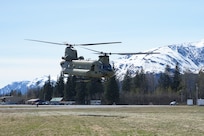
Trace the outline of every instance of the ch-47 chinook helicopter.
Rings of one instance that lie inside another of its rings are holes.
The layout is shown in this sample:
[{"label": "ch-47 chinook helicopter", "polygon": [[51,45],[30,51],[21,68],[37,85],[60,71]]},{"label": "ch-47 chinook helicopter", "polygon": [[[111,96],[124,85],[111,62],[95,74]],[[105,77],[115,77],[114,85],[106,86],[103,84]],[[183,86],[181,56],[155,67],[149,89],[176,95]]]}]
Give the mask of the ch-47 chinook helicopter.
[{"label": "ch-47 chinook helicopter", "polygon": [[99,59],[94,61],[92,60],[84,60],[84,57],[78,57],[77,52],[77,50],[73,47],[76,46],[88,46],[106,44],[113,44],[122,43],[120,42],[108,42],[100,43],[80,44],[76,44],[60,43],[37,40],[27,39],[26,40],[51,44],[63,45],[67,46],[65,49],[65,55],[61,58],[64,60],[60,63],[62,70],[63,71],[61,71],[63,75],[71,75],[79,77],[90,78],[100,78],[105,77],[103,78],[108,78],[113,76],[115,72],[113,67],[110,64],[109,59],[109,55],[115,54],[120,55],[130,55],[149,54],[159,54],[156,52],[147,52],[129,53],[107,53],[98,51],[83,47],[84,48],[88,50],[90,50],[98,54],[100,54],[99,57]]}]

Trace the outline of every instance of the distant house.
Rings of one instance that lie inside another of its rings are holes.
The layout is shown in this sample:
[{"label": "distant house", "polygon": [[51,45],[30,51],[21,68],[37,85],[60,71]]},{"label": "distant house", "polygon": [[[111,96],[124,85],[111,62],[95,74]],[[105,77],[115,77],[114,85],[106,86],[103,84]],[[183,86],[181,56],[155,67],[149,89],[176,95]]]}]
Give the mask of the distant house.
[{"label": "distant house", "polygon": [[4,97],[0,97],[0,104],[22,104],[24,100],[23,99],[22,97],[14,96],[2,96]]},{"label": "distant house", "polygon": [[58,105],[62,102],[63,98],[64,97],[55,97],[50,100],[50,104],[54,105]]}]

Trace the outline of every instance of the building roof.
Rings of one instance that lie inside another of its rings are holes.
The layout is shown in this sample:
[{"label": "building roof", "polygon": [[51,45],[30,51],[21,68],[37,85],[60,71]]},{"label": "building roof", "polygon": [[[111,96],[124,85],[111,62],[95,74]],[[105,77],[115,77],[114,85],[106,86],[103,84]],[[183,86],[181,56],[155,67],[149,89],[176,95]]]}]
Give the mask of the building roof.
[{"label": "building roof", "polygon": [[27,101],[29,102],[34,102],[39,101],[38,97],[37,99],[31,99]]},{"label": "building roof", "polygon": [[63,97],[55,97],[50,100],[52,102],[55,101],[53,102],[58,102],[62,101]]}]

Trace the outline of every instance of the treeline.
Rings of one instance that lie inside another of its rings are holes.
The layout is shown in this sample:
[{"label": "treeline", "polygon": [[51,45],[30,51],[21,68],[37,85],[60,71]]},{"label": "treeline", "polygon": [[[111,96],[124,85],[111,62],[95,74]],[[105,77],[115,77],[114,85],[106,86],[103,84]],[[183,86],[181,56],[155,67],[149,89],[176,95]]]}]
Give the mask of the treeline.
[{"label": "treeline", "polygon": [[135,76],[132,76],[130,71],[127,71],[127,72],[122,83],[122,87],[120,97],[121,103],[134,104],[168,104],[172,101],[176,101],[181,104],[186,104],[187,99],[193,99],[195,103],[195,101],[199,98],[204,98],[204,74],[202,70],[198,74],[194,74],[190,72],[187,72],[183,74],[181,74],[180,68],[178,62],[173,69],[169,67],[171,66],[167,65],[164,72],[159,74],[152,74],[148,73],[144,74],[144,70],[137,71]]},{"label": "treeline", "polygon": [[108,104],[119,103],[119,88],[115,76],[103,82],[97,78],[92,78],[89,80],[81,79],[77,78],[74,76],[70,76],[65,79],[61,74],[56,83],[51,82],[50,77],[48,77],[48,81],[44,84],[43,88],[39,89],[32,90],[28,90],[27,94],[27,98],[39,98],[45,101],[49,101],[52,97],[63,97],[63,100],[68,101],[76,101],[76,104],[90,104],[90,100],[102,100],[102,104]]},{"label": "treeline", "polygon": [[[143,69],[137,71],[135,75],[132,75],[131,71],[127,71],[124,77],[124,80],[120,82],[116,80],[115,76],[102,82],[98,78],[93,78],[87,81],[88,80],[79,79],[74,76],[70,76],[65,79],[61,75],[58,79],[56,83],[51,82],[50,76],[47,81],[42,88],[40,88],[33,90],[28,90],[26,97],[27,99],[32,98],[39,98],[43,100],[48,101],[53,97],[63,97],[65,101],[76,101],[77,104],[90,104],[90,100],[96,100],[100,99],[102,102],[102,104],[161,104],[168,104],[175,99],[179,103],[186,103],[187,99],[193,99],[195,103],[197,98],[204,98],[204,74],[201,70],[197,75],[190,72],[183,73],[182,75],[178,64],[177,62],[174,69],[167,65],[164,72],[159,74],[145,73]],[[11,93],[16,93],[16,95],[21,95],[14,91]]]}]

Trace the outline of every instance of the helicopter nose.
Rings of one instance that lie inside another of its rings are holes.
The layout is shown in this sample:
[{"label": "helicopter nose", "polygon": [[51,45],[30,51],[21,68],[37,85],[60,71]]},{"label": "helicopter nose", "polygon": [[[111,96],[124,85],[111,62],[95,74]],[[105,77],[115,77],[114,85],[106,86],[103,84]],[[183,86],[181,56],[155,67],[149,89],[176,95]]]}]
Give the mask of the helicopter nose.
[{"label": "helicopter nose", "polygon": [[114,75],[114,71],[104,71],[106,72],[102,72],[104,73],[104,77],[112,77]]}]

